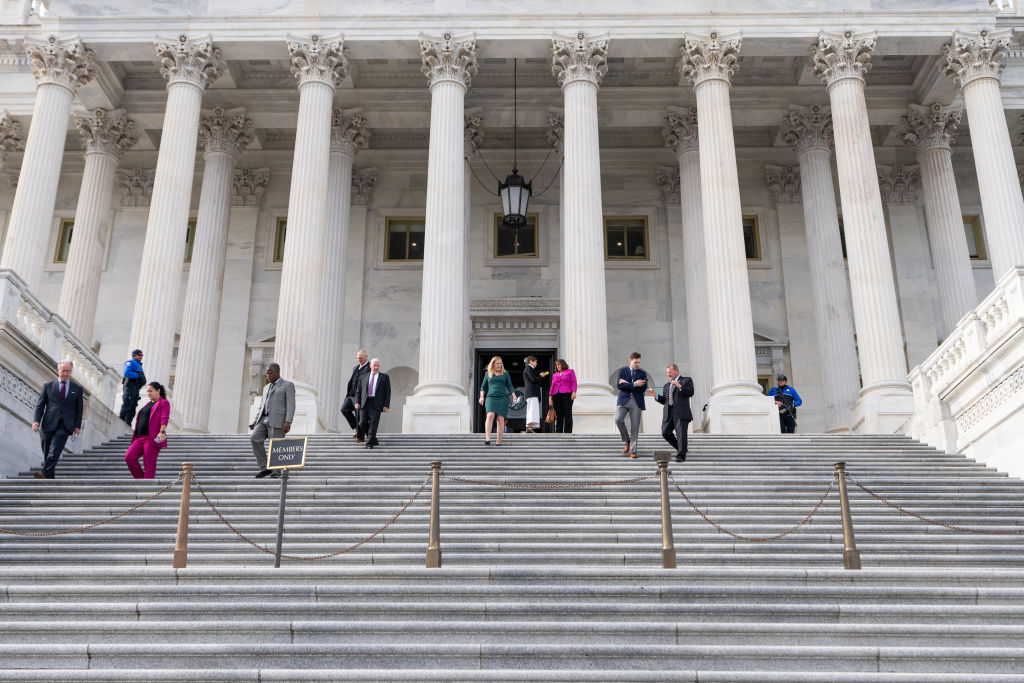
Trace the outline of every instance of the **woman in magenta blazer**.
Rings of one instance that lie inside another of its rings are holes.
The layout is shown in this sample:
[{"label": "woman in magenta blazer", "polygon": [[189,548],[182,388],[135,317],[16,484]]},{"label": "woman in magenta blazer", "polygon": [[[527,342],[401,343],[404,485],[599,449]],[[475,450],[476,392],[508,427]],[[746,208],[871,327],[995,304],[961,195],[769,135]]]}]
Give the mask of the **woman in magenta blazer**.
[{"label": "woman in magenta blazer", "polygon": [[[142,478],[151,479],[155,477],[158,456],[161,449],[167,445],[166,427],[169,421],[170,407],[166,397],[165,389],[160,383],[153,381],[146,386],[146,392],[150,402],[137,413],[132,442],[125,456],[125,461],[134,478]],[[139,464],[140,456],[143,460],[144,470]]]},{"label": "woman in magenta blazer", "polygon": [[572,433],[573,424],[572,411],[572,404],[576,397],[577,385],[575,373],[568,365],[564,359],[559,358],[555,362],[555,372],[552,377],[549,395],[549,406],[553,408],[556,414],[555,433]]}]

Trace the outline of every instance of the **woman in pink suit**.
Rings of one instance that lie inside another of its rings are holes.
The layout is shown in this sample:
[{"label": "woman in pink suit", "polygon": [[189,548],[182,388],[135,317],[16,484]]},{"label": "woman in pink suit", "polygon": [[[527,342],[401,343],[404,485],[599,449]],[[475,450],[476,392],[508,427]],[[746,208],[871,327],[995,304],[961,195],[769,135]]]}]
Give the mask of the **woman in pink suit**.
[{"label": "woman in pink suit", "polygon": [[576,397],[577,383],[575,374],[564,359],[559,358],[555,362],[555,372],[552,379],[549,395],[549,406],[554,409],[556,414],[555,433],[572,433],[573,426],[572,405]]},{"label": "woman in pink suit", "polygon": [[[155,477],[158,456],[161,449],[167,445],[166,427],[169,421],[170,407],[166,397],[165,389],[160,383],[153,381],[146,386],[146,392],[150,402],[137,413],[132,442],[125,456],[125,461],[134,478],[142,478],[151,479]],[[144,470],[139,464],[140,456],[143,460]]]}]

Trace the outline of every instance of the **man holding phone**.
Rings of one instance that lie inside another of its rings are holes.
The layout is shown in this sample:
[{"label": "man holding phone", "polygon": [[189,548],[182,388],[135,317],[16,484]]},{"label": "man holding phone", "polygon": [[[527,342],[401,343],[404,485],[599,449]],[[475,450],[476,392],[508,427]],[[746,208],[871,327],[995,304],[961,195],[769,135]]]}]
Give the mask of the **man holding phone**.
[{"label": "man holding phone", "polygon": [[[618,371],[617,382],[618,395],[616,412],[614,420],[624,443],[622,454],[633,458],[637,458],[637,443],[642,413],[645,408],[644,395],[647,385],[647,373],[640,367],[641,353],[634,352],[630,354],[629,364]],[[630,431],[626,431],[625,420],[627,413],[630,418]]]}]

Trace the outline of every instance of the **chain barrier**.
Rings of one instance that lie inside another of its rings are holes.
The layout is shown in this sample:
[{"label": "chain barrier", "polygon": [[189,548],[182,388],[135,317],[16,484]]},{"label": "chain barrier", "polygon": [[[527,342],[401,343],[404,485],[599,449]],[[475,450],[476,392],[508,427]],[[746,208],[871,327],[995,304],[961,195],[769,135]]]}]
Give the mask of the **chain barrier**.
[{"label": "chain barrier", "polygon": [[837,479],[834,474],[828,487],[810,513],[794,526],[784,532],[771,536],[759,537],[745,536],[728,530],[711,519],[696,506],[678,484],[670,472],[669,477],[675,487],[694,511],[707,522],[721,532],[740,540],[752,542],[765,542],[778,540],[796,531],[809,522],[812,517],[816,514],[832,491]]},{"label": "chain barrier", "polygon": [[303,556],[278,553],[252,540],[238,530],[227,520],[210,499],[193,473],[193,482],[208,505],[222,522],[241,539],[258,550],[273,556],[291,560],[306,561],[315,561],[333,558],[357,549],[372,540],[386,530],[404,513],[408,510],[422,492],[431,478],[430,474],[408,502],[386,523],[367,537],[348,547],[332,553],[314,556]]},{"label": "chain barrier", "polygon": [[988,535],[1019,535],[1024,534],[1024,529],[1006,530],[976,529],[949,524],[926,517],[906,509],[886,499],[877,493],[861,484],[854,478],[847,476],[849,481],[866,493],[890,507],[904,514],[914,517],[921,521],[955,531],[968,533]]},{"label": "chain barrier", "polygon": [[106,519],[84,526],[73,529],[49,532],[20,532],[4,528],[0,528],[0,533],[25,537],[48,537],[83,532],[110,522],[112,522],[126,515],[139,509],[156,498],[169,490],[182,480],[182,476],[180,473],[177,478],[168,485],[151,496],[132,507]]},{"label": "chain barrier", "polygon": [[569,489],[576,488],[596,487],[634,483],[656,478],[660,475],[655,474],[628,479],[590,482],[569,482],[565,483],[545,482],[501,482],[477,480],[442,474],[442,478],[455,482],[486,486],[509,488]]}]

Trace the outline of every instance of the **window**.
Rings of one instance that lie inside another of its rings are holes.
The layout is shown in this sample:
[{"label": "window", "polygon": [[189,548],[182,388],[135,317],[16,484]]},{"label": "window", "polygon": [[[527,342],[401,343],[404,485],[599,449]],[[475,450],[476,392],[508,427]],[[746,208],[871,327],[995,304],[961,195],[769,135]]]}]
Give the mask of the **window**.
[{"label": "window", "polygon": [[287,217],[279,217],[276,222],[275,229],[275,233],[273,251],[273,262],[278,263],[283,262],[284,258],[285,243],[287,227]]},{"label": "window", "polygon": [[423,261],[424,245],[425,218],[390,218],[386,218],[385,261]]},{"label": "window", "polygon": [[190,218],[187,224],[185,246],[185,250],[184,263],[190,263],[192,259],[192,255],[195,238],[195,232],[197,220],[196,218]]},{"label": "window", "polygon": [[649,260],[647,216],[605,216],[604,220],[605,234],[605,252],[606,260]]},{"label": "window", "polygon": [[842,255],[844,260],[848,259],[844,224],[842,216],[839,216],[838,219],[839,233],[841,244]]},{"label": "window", "polygon": [[527,224],[518,231],[518,240],[513,230],[501,228],[503,215],[496,213],[494,217],[494,258],[534,257],[538,255],[537,245],[538,241],[538,214],[527,214]]},{"label": "window", "polygon": [[758,375],[757,380],[758,383],[761,387],[763,394],[767,395],[767,392],[774,386],[773,381],[773,377],[770,375]]},{"label": "window", "polygon": [[979,216],[963,216],[963,221],[970,259],[975,260],[986,260],[987,258]]},{"label": "window", "polygon": [[752,261],[759,261],[762,259],[759,232],[759,226],[757,216],[743,216],[742,218],[744,245],[745,249],[746,259]]},{"label": "window", "polygon": [[59,264],[66,264],[69,254],[71,241],[74,229],[74,218],[66,218],[60,220],[56,245],[53,262]]}]

